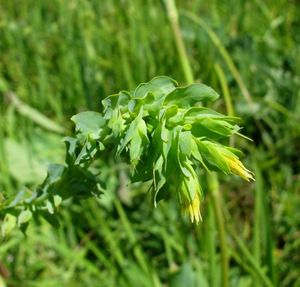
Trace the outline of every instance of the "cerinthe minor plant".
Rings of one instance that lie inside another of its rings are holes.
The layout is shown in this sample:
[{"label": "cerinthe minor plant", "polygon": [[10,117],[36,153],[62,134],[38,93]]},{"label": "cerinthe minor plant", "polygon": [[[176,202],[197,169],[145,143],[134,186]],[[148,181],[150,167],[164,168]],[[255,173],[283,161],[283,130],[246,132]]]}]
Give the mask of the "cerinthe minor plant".
[{"label": "cerinthe minor plant", "polygon": [[235,134],[241,135],[237,123],[240,118],[223,115],[211,109],[203,107],[201,103],[214,101],[218,98],[218,94],[208,86],[201,84],[193,84],[179,88],[177,82],[168,77],[156,77],[149,82],[141,84],[132,92],[122,91],[117,94],[109,96],[102,101],[104,109],[102,113],[91,111],[83,112],[71,117],[75,125],[76,137],[66,137],[66,165],[50,165],[48,172],[48,176],[32,197],[21,204],[17,201],[9,205],[6,210],[9,222],[15,222],[24,229],[32,216],[40,214],[52,223],[56,223],[56,218],[50,215],[55,213],[56,209],[62,200],[71,197],[88,197],[102,194],[105,185],[99,180],[98,173],[93,164],[96,158],[100,158],[106,153],[112,153],[128,162],[132,167],[132,182],[150,182],[152,196],[155,207],[159,200],[169,195],[176,196],[183,211],[189,214],[191,221],[197,223],[201,220],[200,205],[202,194],[202,186],[198,175],[201,168],[204,172],[218,171],[228,174],[235,174],[248,181],[253,178],[251,172],[245,168],[239,158],[242,154],[239,150],[222,144],[230,137]]},{"label": "cerinthe minor plant", "polygon": [[201,106],[203,102],[215,101],[219,96],[214,90],[204,84],[194,84],[184,87],[179,87],[175,80],[167,77],[156,77],[149,82],[141,84],[132,92],[122,91],[117,94],[109,96],[102,101],[104,109],[102,113],[90,111],[79,113],[71,118],[75,124],[76,138],[66,138],[67,150],[66,167],[51,167],[47,178],[42,187],[44,192],[65,198],[74,195],[88,196],[102,191],[101,182],[88,170],[94,159],[109,151],[122,158],[132,165],[132,182],[143,182],[150,181],[154,205],[161,199],[169,195],[176,196],[183,211],[189,214],[191,221],[197,223],[201,220],[200,205],[202,194],[202,189],[196,169],[202,169],[208,172],[217,170],[227,174],[235,174],[246,180],[253,179],[252,174],[242,163],[239,159],[242,153],[238,150],[223,144],[224,140],[235,134],[239,134],[238,118],[223,115],[208,108]]}]

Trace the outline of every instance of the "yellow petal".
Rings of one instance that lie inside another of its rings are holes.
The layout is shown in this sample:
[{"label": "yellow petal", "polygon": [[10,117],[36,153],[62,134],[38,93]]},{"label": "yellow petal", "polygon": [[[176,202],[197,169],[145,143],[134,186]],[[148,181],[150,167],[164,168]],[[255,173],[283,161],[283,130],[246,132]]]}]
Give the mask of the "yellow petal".
[{"label": "yellow petal", "polygon": [[248,181],[253,180],[254,180],[252,173],[244,166],[240,160],[234,157],[225,156],[225,159],[230,168],[231,172],[237,175]]},{"label": "yellow petal", "polygon": [[183,210],[185,213],[189,213],[190,218],[192,223],[195,222],[197,225],[201,220],[202,222],[202,219],[200,211],[200,195],[197,193],[196,193],[192,201],[189,202],[188,205],[183,208]]}]

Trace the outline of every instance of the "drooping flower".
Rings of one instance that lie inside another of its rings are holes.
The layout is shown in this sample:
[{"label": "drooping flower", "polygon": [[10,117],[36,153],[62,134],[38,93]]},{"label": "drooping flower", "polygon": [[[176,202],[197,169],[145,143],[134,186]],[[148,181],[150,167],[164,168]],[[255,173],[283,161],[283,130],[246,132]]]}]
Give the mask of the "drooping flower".
[{"label": "drooping flower", "polygon": [[233,173],[241,177],[247,181],[254,180],[253,173],[244,166],[243,164],[235,155],[223,154],[224,158],[224,159],[228,165],[232,173]]},{"label": "drooping flower", "polygon": [[200,210],[201,198],[201,187],[197,176],[194,170],[192,170],[192,172],[190,176],[182,176],[180,184],[179,197],[182,208],[183,213],[188,214],[190,217],[192,224],[194,221],[197,225],[202,219]]},{"label": "drooping flower", "polygon": [[202,219],[200,209],[200,197],[198,193],[196,193],[194,197],[191,201],[189,201],[188,205],[184,206],[183,207],[183,212],[189,214],[191,222],[192,222],[193,224],[194,220],[197,225]]}]

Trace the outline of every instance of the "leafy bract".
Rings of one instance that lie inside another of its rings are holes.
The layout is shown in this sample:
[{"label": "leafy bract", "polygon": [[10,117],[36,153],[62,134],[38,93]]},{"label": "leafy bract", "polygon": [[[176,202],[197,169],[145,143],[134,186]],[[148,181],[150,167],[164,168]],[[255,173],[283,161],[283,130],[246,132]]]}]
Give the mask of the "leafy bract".
[{"label": "leafy bract", "polygon": [[140,98],[144,97],[150,92],[154,95],[155,95],[156,100],[158,97],[163,97],[168,94],[175,90],[177,86],[177,82],[174,80],[170,78],[165,76],[160,76],[162,77],[156,77],[147,83],[143,83],[139,85],[136,89],[133,94],[133,98]]},{"label": "leafy bract", "polygon": [[166,96],[165,101],[166,104],[175,104],[179,107],[184,108],[188,108],[200,103],[200,104],[206,101],[215,101],[219,96],[213,89],[205,85],[201,84],[193,84],[186,87],[180,87],[174,90]]},{"label": "leafy bract", "polygon": [[78,137],[86,138],[90,138],[95,140],[100,138],[100,134],[106,124],[106,121],[101,114],[93,111],[86,111],[73,116],[71,119],[74,123],[76,128],[76,133]]}]

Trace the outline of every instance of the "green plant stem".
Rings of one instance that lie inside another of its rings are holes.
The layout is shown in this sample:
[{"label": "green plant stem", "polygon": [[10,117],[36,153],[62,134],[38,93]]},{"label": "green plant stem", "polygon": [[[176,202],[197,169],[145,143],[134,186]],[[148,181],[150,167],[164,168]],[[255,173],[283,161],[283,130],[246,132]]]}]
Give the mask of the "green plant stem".
[{"label": "green plant stem", "polygon": [[220,63],[215,63],[214,67],[216,72],[219,79],[223,94],[225,102],[227,114],[230,116],[234,116],[234,111],[230,94],[226,80],[226,78],[223,70],[219,64]]},{"label": "green plant stem", "polygon": [[216,252],[216,239],[215,241],[216,235],[215,218],[214,214],[214,210],[211,204],[208,207],[207,221],[206,225],[208,226],[206,232],[207,243],[206,241],[209,258],[208,257],[209,262],[209,278],[210,286],[215,287],[217,286],[217,275]]},{"label": "green plant stem", "polygon": [[273,283],[275,284],[275,269],[273,255],[273,249],[274,243],[270,235],[272,232],[272,226],[270,218],[271,213],[269,204],[267,202],[266,194],[267,190],[266,190],[264,185],[264,181],[261,169],[259,167],[259,163],[256,158],[253,165],[256,178],[255,212],[254,247],[254,255],[257,260],[257,264],[261,264],[262,260],[262,249],[265,253],[265,259],[268,270],[267,274]]},{"label": "green plant stem", "polygon": [[[232,103],[232,99],[229,90],[224,71],[219,64],[220,63],[215,63],[214,68],[216,72],[219,79],[222,91],[222,95],[223,94],[226,107],[227,114],[230,116],[234,116],[234,109]],[[230,140],[230,146],[234,146],[234,137],[231,137]]]},{"label": "green plant stem", "polygon": [[182,67],[187,83],[190,84],[194,82],[194,79],[193,74],[190,63],[188,59],[188,58],[185,45],[182,36],[178,20],[178,14],[176,6],[174,0],[165,0],[168,16],[171,26],[174,38],[178,52]]},{"label": "green plant stem", "polygon": [[[226,242],[226,235],[224,223],[222,213],[222,209],[221,202],[220,198],[218,179],[216,174],[208,174],[207,179],[210,183],[213,191],[213,195],[211,197],[217,223],[218,233],[220,242],[221,262],[222,265],[221,270],[222,270],[221,277],[222,287],[228,287],[228,260]],[[172,29],[178,52],[181,62],[183,72],[186,80],[188,84],[193,84],[194,80],[192,69],[187,55],[183,39],[180,30],[178,19],[178,14],[176,6],[174,0],[165,0],[168,15],[169,19]]]},{"label": "green plant stem", "polygon": [[220,243],[221,257],[221,269],[222,279],[221,286],[226,287],[228,286],[228,258],[226,242],[226,234],[224,220],[223,221],[222,207],[221,198],[219,190],[219,183],[217,175],[214,171],[209,175],[208,180],[208,184],[210,192],[211,200],[216,220],[219,238]]},{"label": "green plant stem", "polygon": [[260,174],[258,171],[258,167],[255,161],[254,166],[254,167],[256,178],[255,200],[254,217],[254,221],[253,250],[253,254],[258,264],[262,263],[261,262],[261,239],[262,237],[261,232],[261,228],[265,222],[261,219],[263,219],[262,216],[263,211],[262,206],[262,192],[263,192],[261,184]]}]

